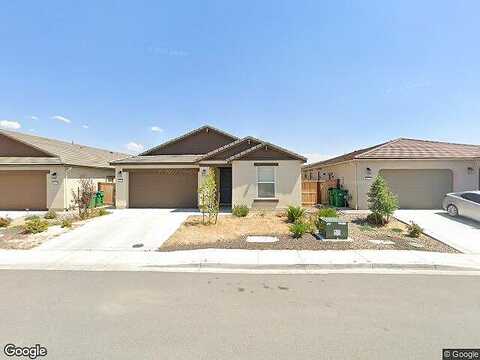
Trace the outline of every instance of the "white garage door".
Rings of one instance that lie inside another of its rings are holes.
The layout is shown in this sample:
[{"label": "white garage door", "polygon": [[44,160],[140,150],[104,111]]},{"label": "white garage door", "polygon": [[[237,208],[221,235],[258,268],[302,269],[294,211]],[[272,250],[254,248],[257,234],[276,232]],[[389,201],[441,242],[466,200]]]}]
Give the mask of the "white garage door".
[{"label": "white garage door", "polygon": [[451,170],[445,169],[384,169],[379,172],[387,181],[392,191],[398,196],[400,208],[407,209],[440,209],[442,206],[442,201],[445,194],[453,191],[453,175]]}]

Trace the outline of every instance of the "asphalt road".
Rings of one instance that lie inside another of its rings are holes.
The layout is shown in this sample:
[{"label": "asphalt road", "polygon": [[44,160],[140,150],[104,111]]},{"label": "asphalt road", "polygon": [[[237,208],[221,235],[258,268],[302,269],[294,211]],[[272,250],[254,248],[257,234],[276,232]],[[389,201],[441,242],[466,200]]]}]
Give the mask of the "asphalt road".
[{"label": "asphalt road", "polygon": [[448,347],[480,347],[480,278],[471,276],[334,274],[328,275],[246,275],[121,272],[0,271],[0,338],[3,358],[3,348],[8,342],[21,346],[40,344],[48,349],[47,359],[156,359],[277,359],[441,359],[441,349]]}]

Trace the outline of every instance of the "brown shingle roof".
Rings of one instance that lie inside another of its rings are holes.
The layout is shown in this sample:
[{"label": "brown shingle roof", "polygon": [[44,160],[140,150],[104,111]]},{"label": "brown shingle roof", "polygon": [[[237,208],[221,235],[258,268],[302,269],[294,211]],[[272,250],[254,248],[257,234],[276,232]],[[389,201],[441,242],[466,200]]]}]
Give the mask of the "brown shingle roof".
[{"label": "brown shingle roof", "polygon": [[329,165],[357,159],[469,159],[480,158],[480,145],[459,144],[444,142],[423,140],[403,138],[399,138],[388,142],[342,155],[328,160],[306,165],[305,168],[310,168]]},{"label": "brown shingle roof", "polygon": [[[31,135],[12,131],[0,130],[4,135],[21,142],[41,150],[59,159],[62,164],[81,166],[106,168],[111,167],[110,162],[119,159],[125,158],[129,155],[110,151],[77,144],[73,144],[68,142]],[[36,162],[32,160],[31,164],[35,164]],[[28,158],[24,158],[24,161]]]},{"label": "brown shingle roof", "polygon": [[139,156],[128,157],[128,158],[113,161],[110,163],[114,165],[117,164],[173,164],[177,163],[186,164],[195,164],[200,159],[202,155],[147,155],[143,156],[139,155]]}]

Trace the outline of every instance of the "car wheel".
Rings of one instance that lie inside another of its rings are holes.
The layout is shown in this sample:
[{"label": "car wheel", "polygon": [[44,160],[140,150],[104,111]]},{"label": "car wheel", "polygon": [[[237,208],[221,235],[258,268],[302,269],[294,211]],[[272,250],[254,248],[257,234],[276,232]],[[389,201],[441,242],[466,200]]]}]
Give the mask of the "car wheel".
[{"label": "car wheel", "polygon": [[449,214],[450,215],[454,217],[458,216],[458,208],[454,205],[450,205],[447,207],[447,211]]}]

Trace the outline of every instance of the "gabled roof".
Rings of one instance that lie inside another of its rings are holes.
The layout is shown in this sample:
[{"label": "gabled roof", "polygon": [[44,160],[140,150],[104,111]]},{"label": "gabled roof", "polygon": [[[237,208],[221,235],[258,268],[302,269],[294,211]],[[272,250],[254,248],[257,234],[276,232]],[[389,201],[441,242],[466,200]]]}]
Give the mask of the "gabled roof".
[{"label": "gabled roof", "polygon": [[400,138],[391,141],[349,153],[330,159],[306,165],[304,168],[312,168],[325,166],[347,161],[362,159],[410,159],[414,160],[423,159],[471,159],[480,158],[480,145],[458,144],[454,143],[404,138]]},{"label": "gabled roof", "polygon": [[[274,159],[282,160],[289,159],[295,159],[303,162],[307,159],[300,155],[275,145],[250,136],[245,137],[241,139],[207,125],[176,138],[144,152],[139,155],[111,162],[112,165],[125,164],[167,164],[196,165],[208,163],[227,163],[231,161],[255,154],[256,157],[263,156],[269,156]],[[197,149],[205,151],[206,148],[214,149],[201,153],[187,153],[185,150]],[[222,136],[208,136],[204,133],[211,131]],[[268,148],[269,153],[265,152],[260,155],[258,151]]]},{"label": "gabled roof", "polygon": [[[227,154],[233,150],[237,147],[240,147],[243,143],[248,147],[252,147],[257,145],[262,142],[262,141],[251,136],[245,137],[232,142],[226,145],[216,149],[200,157],[199,161],[205,161],[226,153]],[[231,156],[226,156],[224,160],[225,160]]]},{"label": "gabled roof", "polygon": [[238,160],[243,158],[250,154],[252,154],[262,149],[272,149],[276,151],[294,159],[299,160],[306,163],[307,159],[303,156],[298,154],[276,145],[270,143],[265,141],[263,141],[257,145],[239,153],[228,158],[227,161],[230,162],[234,160]]},{"label": "gabled roof", "polygon": [[[201,127],[186,133],[180,136],[165,142],[159,145],[149,149],[139,154],[141,156],[152,154],[156,151],[176,143],[178,143],[188,138],[200,133],[204,131],[212,131],[222,135],[230,141],[232,142],[238,140],[238,137],[235,136],[218,129],[209,125],[205,125]],[[194,154],[197,155],[199,154]]]},{"label": "gabled roof", "polygon": [[194,164],[200,159],[200,155],[151,155],[147,156],[137,155],[139,156],[128,157],[128,158],[112,161],[111,164],[123,164],[121,165],[128,164]]},{"label": "gabled roof", "polygon": [[7,164],[37,164],[41,163],[50,164],[62,164],[78,166],[107,168],[111,167],[110,163],[111,161],[127,157],[128,155],[111,151],[67,142],[13,131],[0,130],[0,134],[44,152],[52,157],[36,158],[2,157],[1,163]]}]

